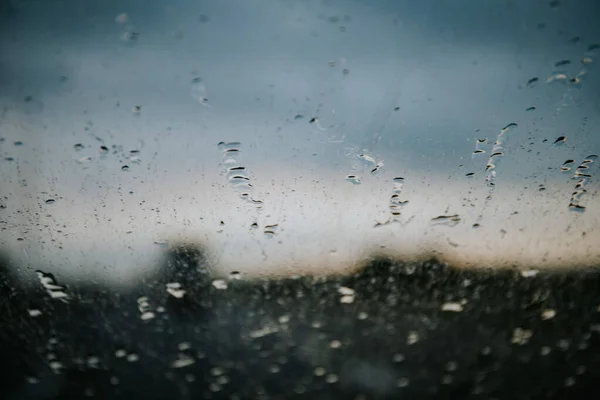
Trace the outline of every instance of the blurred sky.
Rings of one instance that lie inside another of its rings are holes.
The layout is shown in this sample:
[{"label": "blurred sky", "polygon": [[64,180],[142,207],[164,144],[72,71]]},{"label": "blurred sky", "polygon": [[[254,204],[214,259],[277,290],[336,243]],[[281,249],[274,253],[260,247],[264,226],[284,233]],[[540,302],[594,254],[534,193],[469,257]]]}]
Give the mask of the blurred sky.
[{"label": "blurred sky", "polygon": [[[576,160],[573,169],[588,155],[600,153],[600,79],[597,68],[600,38],[600,4],[596,1],[357,1],[272,0],[180,1],[137,0],[119,1],[16,0],[3,2],[0,29],[0,187],[6,208],[1,210],[0,246],[20,254],[19,262],[56,264],[96,259],[109,266],[126,250],[135,255],[147,251],[127,241],[149,244],[164,225],[171,236],[194,224],[230,256],[230,265],[255,252],[255,265],[265,261],[265,238],[249,239],[246,228],[254,218],[261,225],[286,222],[294,251],[280,245],[278,262],[315,246],[314,258],[321,257],[323,249],[359,246],[372,238],[373,219],[386,220],[393,176],[406,178],[407,215],[419,215],[407,233],[411,247],[429,233],[429,218],[448,213],[462,214],[463,240],[481,243],[481,253],[500,253],[491,244],[508,217],[518,210],[522,224],[538,233],[554,229],[561,234],[575,226],[592,233],[598,224],[596,164],[581,203],[588,205],[585,214],[571,214],[567,208],[575,180],[558,169],[566,159]],[[242,153],[237,162],[246,167],[254,187],[252,195],[266,202],[262,215],[243,205],[222,174],[220,141],[241,141]],[[494,202],[486,202],[485,167],[494,141],[509,122],[519,125],[506,133],[505,154],[497,164],[497,186]],[[597,261],[600,254],[591,244],[595,233],[568,244],[586,260]],[[294,225],[307,236],[326,231],[325,239],[339,234],[339,243],[323,245],[294,234]],[[220,220],[234,220],[231,236],[216,240]],[[360,153],[384,163],[380,173],[371,176],[369,163],[361,163]],[[260,241],[253,251],[231,252],[226,245]],[[486,154],[473,159],[476,139],[487,139]],[[489,231],[466,234],[484,215]],[[344,179],[349,173],[363,177],[363,184],[355,186]],[[385,242],[390,232],[375,235],[368,247]],[[73,253],[83,241],[91,243],[76,259]],[[526,260],[543,259],[548,251],[542,248]],[[449,229],[438,240],[454,243]],[[552,143],[563,134],[568,140],[560,147]],[[460,254],[475,250],[453,246],[449,248]],[[58,200],[50,210],[44,202],[51,197]],[[108,155],[98,152],[101,145],[109,148]],[[511,260],[523,256],[520,246]],[[512,245],[523,240],[515,233]],[[130,152],[139,149],[139,161]]]}]

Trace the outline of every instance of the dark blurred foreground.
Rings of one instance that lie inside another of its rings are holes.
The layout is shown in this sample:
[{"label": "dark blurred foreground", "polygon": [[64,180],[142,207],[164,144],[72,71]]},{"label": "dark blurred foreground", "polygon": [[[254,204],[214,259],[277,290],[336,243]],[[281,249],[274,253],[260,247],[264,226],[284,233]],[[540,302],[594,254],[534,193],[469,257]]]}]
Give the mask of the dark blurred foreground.
[{"label": "dark blurred foreground", "polygon": [[[299,278],[275,281],[245,282],[234,275],[229,280],[213,282],[202,268],[201,252],[188,249],[173,250],[161,277],[149,278],[128,294],[91,286],[61,288],[58,276],[50,285],[23,289],[10,278],[5,260],[0,279],[0,311],[1,397],[8,399],[113,398],[134,399],[269,399],[273,398],[346,399],[598,399],[600,379],[600,275],[594,270],[523,275],[517,271],[457,271],[433,261],[416,265],[377,260],[355,276],[326,279]],[[63,290],[68,298],[52,298],[49,292]]]}]

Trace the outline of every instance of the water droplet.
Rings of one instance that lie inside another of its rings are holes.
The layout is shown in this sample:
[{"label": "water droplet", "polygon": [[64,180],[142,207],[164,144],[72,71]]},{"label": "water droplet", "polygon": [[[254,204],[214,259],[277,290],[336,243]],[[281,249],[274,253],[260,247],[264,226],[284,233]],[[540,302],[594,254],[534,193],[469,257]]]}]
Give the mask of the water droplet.
[{"label": "water droplet", "polygon": [[47,199],[46,201],[45,199],[45,204],[50,205],[54,204],[57,201],[54,199]]},{"label": "water droplet", "polygon": [[73,146],[76,152],[77,151],[82,151],[84,149],[84,145],[80,143],[78,143]]},{"label": "water droplet", "polygon": [[516,344],[523,345],[527,343],[534,333],[530,330],[520,328],[516,328],[513,332],[511,343]]},{"label": "water droplet", "polygon": [[536,276],[539,272],[539,270],[533,269],[527,269],[529,270],[524,270],[520,271],[520,275],[524,278],[531,278]]},{"label": "water droplet", "polygon": [[277,232],[279,226],[277,225],[279,224],[273,224],[269,225],[266,225],[263,230],[264,235],[269,238],[274,236]]},{"label": "water droplet", "polygon": [[410,345],[416,344],[419,340],[420,339],[418,333],[415,331],[410,331],[407,337],[407,344]]},{"label": "water droplet", "polygon": [[536,110],[536,107],[535,106],[531,106],[526,109],[527,112]]},{"label": "water droplet", "polygon": [[383,162],[380,162],[375,165],[375,166],[371,171],[372,174],[376,174],[383,166],[384,165]]},{"label": "water droplet", "polygon": [[547,78],[546,82],[549,83],[556,81],[564,81],[568,79],[567,75],[566,75],[562,73],[558,73],[552,75]]},{"label": "water droplet", "polygon": [[192,365],[196,362],[194,358],[188,355],[183,354],[179,354],[177,359],[171,363],[171,367],[176,369],[180,368],[184,368],[188,366]]},{"label": "water droplet", "polygon": [[338,376],[336,374],[330,373],[331,374],[327,374],[326,378],[325,376],[325,381],[330,384],[335,383],[339,380]]},{"label": "water droplet", "polygon": [[108,154],[109,152],[109,151],[108,147],[107,147],[103,145],[101,147],[100,145],[99,152],[102,154]]},{"label": "water droplet", "polygon": [[29,309],[28,312],[29,316],[33,317],[37,317],[43,314],[42,313],[39,309],[38,309]]},{"label": "water droplet", "polygon": [[14,144],[14,146],[22,146],[25,144],[21,141],[16,141],[12,144]]},{"label": "water droplet", "polygon": [[130,167],[127,165],[123,165],[121,168],[122,171],[126,172],[130,170]]},{"label": "water droplet", "polygon": [[218,290],[224,290],[228,288],[227,282],[223,279],[217,279],[212,281],[212,286],[216,288]]},{"label": "water droplet", "polygon": [[460,216],[457,214],[453,214],[455,215],[442,215],[435,217],[431,219],[432,222],[438,224],[445,224],[450,226],[454,226],[460,222],[461,220]]},{"label": "water droplet", "polygon": [[397,382],[397,386],[401,388],[407,387],[410,383],[410,380],[406,377],[400,377]]},{"label": "water droplet", "polygon": [[461,303],[455,302],[447,302],[442,305],[441,310],[443,311],[458,312],[462,312],[463,310],[463,306]]},{"label": "water droplet", "polygon": [[183,298],[186,292],[186,290],[184,290],[179,282],[171,282],[166,284],[166,290],[169,294],[178,299]]},{"label": "water droplet", "polygon": [[553,319],[556,315],[556,311],[553,309],[545,309],[541,314],[541,319],[544,320],[548,320]]},{"label": "water droplet", "polygon": [[201,77],[197,77],[192,80],[190,89],[190,93],[191,97],[197,101],[202,104],[206,104],[208,101],[208,97],[206,87],[204,81]]},{"label": "water droplet", "polygon": [[565,66],[571,64],[571,61],[567,59],[563,59],[565,60],[561,60],[554,63],[554,66],[557,67]]},{"label": "water droplet", "polygon": [[93,159],[94,158],[87,156],[89,157],[82,157],[77,160],[78,163],[81,164],[85,164],[90,163]]},{"label": "water droplet", "polygon": [[538,77],[534,77],[532,78],[527,81],[527,85],[530,86],[532,86],[539,81],[539,78]]},{"label": "water droplet", "polygon": [[465,175],[466,177],[470,177],[474,176],[474,173],[472,172],[467,173]]},{"label": "water droplet", "polygon": [[140,105],[136,105],[132,107],[132,112],[135,114],[139,114],[141,111],[141,107]]},{"label": "water droplet", "polygon": [[324,368],[319,366],[314,369],[314,375],[320,377],[325,375],[326,371]]},{"label": "water droplet", "polygon": [[120,13],[122,14],[118,14],[115,18],[115,22],[120,24],[124,24],[128,22],[129,20],[129,18],[127,14],[125,13]]},{"label": "water droplet", "polygon": [[583,213],[585,211],[586,207],[578,204],[570,203],[569,206],[569,210],[575,212],[579,213]]},{"label": "water droplet", "polygon": [[355,294],[355,290],[351,288],[344,286],[342,286],[338,288],[338,293],[342,295],[353,295]]},{"label": "water droplet", "polygon": [[592,44],[588,46],[587,51],[593,51],[599,49],[600,49],[600,44]]},{"label": "water droplet", "polygon": [[346,180],[350,182],[351,183],[356,185],[361,184],[361,179],[357,175],[349,174],[351,175],[347,175]]},{"label": "water droplet", "polygon": [[49,296],[53,299],[59,299],[63,301],[68,301],[69,297],[66,292],[66,287],[58,284],[57,283],[53,275],[49,273],[45,273],[39,270],[36,273],[39,280]]},{"label": "water droplet", "polygon": [[231,271],[229,274],[229,279],[234,280],[240,280],[242,279],[242,275],[241,272],[237,271]]}]

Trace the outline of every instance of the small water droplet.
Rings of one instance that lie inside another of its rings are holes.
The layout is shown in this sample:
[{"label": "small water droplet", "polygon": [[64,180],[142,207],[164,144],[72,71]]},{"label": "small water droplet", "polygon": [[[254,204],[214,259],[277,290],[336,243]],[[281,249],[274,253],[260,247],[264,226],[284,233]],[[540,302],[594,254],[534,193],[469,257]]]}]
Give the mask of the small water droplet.
[{"label": "small water droplet", "polygon": [[45,200],[45,202],[47,205],[51,205],[55,203],[57,201],[54,199],[49,199]]},{"label": "small water droplet", "polygon": [[266,225],[263,230],[264,235],[269,238],[274,236],[276,234],[279,227],[279,225],[277,224],[273,224],[269,225]]},{"label": "small water droplet", "polygon": [[357,175],[349,174],[351,175],[347,175],[346,180],[353,184],[357,185],[361,184],[361,179]]},{"label": "small water droplet", "polygon": [[410,383],[409,379],[406,377],[400,377],[397,382],[397,386],[401,388],[407,387]]},{"label": "small water droplet", "polygon": [[419,340],[420,339],[418,333],[415,331],[410,331],[407,337],[407,344],[410,345],[416,344]]},{"label": "small water droplet", "polygon": [[21,141],[16,141],[12,144],[14,144],[14,146],[22,146],[25,144]]},{"label": "small water droplet", "polygon": [[84,149],[84,145],[80,143],[78,143],[73,146],[76,152],[77,151],[82,151]]},{"label": "small water droplet", "polygon": [[554,63],[554,66],[557,67],[565,66],[571,64],[571,61],[567,59],[563,59],[565,60],[561,60]]},{"label": "small water droplet", "polygon": [[461,220],[460,216],[457,214],[453,214],[455,215],[442,215],[432,218],[431,221],[436,224],[443,224],[451,226],[454,226],[460,222]]},{"label": "small water droplet", "polygon": [[527,112],[536,110],[536,107],[535,106],[531,106],[526,109]]},{"label": "small water droplet", "polygon": [[534,78],[530,78],[527,82],[527,85],[530,86],[532,86],[539,81],[539,78],[537,77],[532,77]]},{"label": "small water droplet", "polygon": [[136,105],[132,107],[132,112],[135,114],[139,114],[141,111],[141,107],[140,105]]},{"label": "small water droplet", "polygon": [[541,319],[544,320],[548,320],[553,319],[556,315],[556,311],[553,309],[545,309],[541,314]]},{"label": "small water droplet", "polygon": [[126,172],[130,170],[130,167],[127,165],[123,165],[121,168],[122,171]]},{"label": "small water droplet", "polygon": [[192,98],[202,104],[206,104],[208,102],[208,98],[206,86],[203,79],[201,77],[197,77],[192,80],[190,90],[190,94]]},{"label": "small water droplet", "polygon": [[240,280],[242,279],[242,275],[241,272],[237,271],[231,271],[229,274],[229,278],[232,280]]},{"label": "small water droplet", "polygon": [[223,279],[217,279],[212,281],[212,286],[216,288],[218,290],[224,290],[228,288],[227,282]]}]

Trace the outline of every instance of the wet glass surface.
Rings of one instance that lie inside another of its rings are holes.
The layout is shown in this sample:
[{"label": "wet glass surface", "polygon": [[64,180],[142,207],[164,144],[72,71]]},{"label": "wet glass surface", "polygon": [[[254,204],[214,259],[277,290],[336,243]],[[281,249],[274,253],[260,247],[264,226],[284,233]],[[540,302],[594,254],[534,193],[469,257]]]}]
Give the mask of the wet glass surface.
[{"label": "wet glass surface", "polygon": [[597,180],[600,149],[599,5],[592,1],[375,1],[343,0],[201,1],[81,1],[3,0],[0,4],[0,229],[1,347],[15,363],[8,398],[61,398],[65,396],[144,396],[148,398],[396,398],[400,396],[510,398],[510,387],[522,387],[523,398],[584,395],[593,385],[598,361],[592,354],[600,333],[596,268],[600,263],[600,205]]}]

